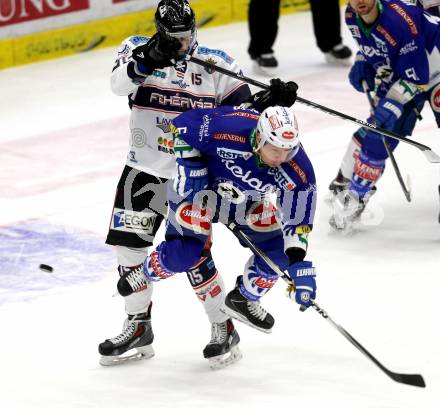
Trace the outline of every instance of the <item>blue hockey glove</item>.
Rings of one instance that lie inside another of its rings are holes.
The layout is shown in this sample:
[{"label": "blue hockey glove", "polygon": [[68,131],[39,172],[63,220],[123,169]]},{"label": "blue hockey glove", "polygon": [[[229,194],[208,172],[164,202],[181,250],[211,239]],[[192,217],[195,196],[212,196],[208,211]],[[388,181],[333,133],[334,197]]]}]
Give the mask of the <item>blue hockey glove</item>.
[{"label": "blue hockey glove", "polygon": [[396,122],[400,117],[402,113],[403,109],[403,105],[396,101],[388,98],[382,98],[379,102],[376,108],[374,113],[368,120],[369,123],[373,123],[387,130],[392,130]]},{"label": "blue hockey glove", "polygon": [[372,65],[368,63],[362,54],[358,53],[356,56],[354,64],[353,64],[349,73],[349,80],[351,84],[356,90],[360,92],[364,92],[362,84],[363,81],[367,81],[368,89],[373,91],[375,87],[375,80],[376,72]]},{"label": "blue hockey glove", "polygon": [[291,299],[296,301],[300,306],[300,311],[305,311],[311,304],[311,300],[316,298],[316,283],[315,279],[316,273],[315,269],[310,261],[303,261],[292,264],[288,268],[289,275],[292,279],[292,284],[288,286],[286,295]]},{"label": "blue hockey glove", "polygon": [[207,188],[208,184],[208,169],[206,165],[203,161],[177,158],[176,161],[177,172],[174,181],[173,187],[175,192],[179,195],[185,198],[186,201],[193,201],[195,195],[199,192]]}]

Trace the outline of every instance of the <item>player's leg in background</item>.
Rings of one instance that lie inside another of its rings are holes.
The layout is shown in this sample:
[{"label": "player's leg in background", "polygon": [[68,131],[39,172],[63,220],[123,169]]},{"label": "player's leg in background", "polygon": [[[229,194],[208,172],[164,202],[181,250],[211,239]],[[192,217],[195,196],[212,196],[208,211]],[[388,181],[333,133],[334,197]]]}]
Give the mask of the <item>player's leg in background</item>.
[{"label": "player's leg in background", "polygon": [[[145,278],[143,271],[143,265],[148,249],[151,245],[163,219],[166,211],[166,180],[137,170],[126,165],[118,183],[113,211],[106,243],[115,246],[117,254],[119,278],[117,286],[118,292],[124,297],[125,305],[125,310],[128,316],[119,335],[106,340],[99,345],[99,351],[101,355],[101,365],[111,365],[120,363],[130,359],[148,358],[153,356],[154,352],[151,345],[154,337],[151,325],[151,300],[153,289],[152,282]],[[127,357],[121,355],[134,348],[137,352]]]},{"label": "player's leg in background", "polygon": [[256,71],[263,74],[272,75],[277,67],[278,62],[274,54],[273,48],[278,32],[278,22],[280,10],[280,0],[251,0],[249,4],[248,13],[248,23],[250,38],[250,43],[248,48],[248,52],[252,60],[254,60],[254,67]]},{"label": "player's leg in background", "polygon": [[352,54],[351,49],[342,43],[341,26],[340,5],[338,0],[309,0],[311,8],[313,25],[314,32],[318,48],[324,53],[327,62],[347,66],[351,64],[350,58]]},{"label": "player's leg in background", "polygon": [[[358,222],[368,202],[377,190],[376,184],[381,177],[385,168],[385,161],[388,155],[381,135],[360,128],[355,134],[344,156],[337,176],[331,183],[329,188],[333,197],[331,201],[333,212],[329,222],[334,228],[344,230],[349,229]],[[411,136],[417,120],[417,115],[423,108],[425,96],[421,94],[405,105],[401,116],[394,126],[393,131],[403,136]],[[398,141],[394,139],[386,138],[392,152],[397,147]]]}]

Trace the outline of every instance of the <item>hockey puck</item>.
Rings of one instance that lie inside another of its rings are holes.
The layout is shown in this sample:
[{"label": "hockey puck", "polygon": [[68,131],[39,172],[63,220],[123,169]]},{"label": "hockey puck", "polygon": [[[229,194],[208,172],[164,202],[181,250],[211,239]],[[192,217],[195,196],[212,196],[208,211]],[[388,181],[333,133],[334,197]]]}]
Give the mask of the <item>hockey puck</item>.
[{"label": "hockey puck", "polygon": [[53,267],[49,265],[45,264],[40,264],[39,266],[40,270],[47,272],[53,272]]}]

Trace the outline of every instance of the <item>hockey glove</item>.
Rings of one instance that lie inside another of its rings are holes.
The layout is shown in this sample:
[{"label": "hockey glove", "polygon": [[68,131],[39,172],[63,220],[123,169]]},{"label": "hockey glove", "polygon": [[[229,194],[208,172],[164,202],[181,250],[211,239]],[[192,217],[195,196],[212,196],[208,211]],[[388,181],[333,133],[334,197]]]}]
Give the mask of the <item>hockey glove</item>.
[{"label": "hockey glove", "polygon": [[314,300],[316,296],[316,283],[315,279],[316,273],[315,269],[310,261],[304,261],[295,263],[289,266],[287,271],[293,282],[287,287],[287,296],[291,299],[296,301],[300,306],[300,311],[304,311],[311,306],[311,300]]},{"label": "hockey glove", "polygon": [[260,113],[270,106],[279,105],[277,106],[290,107],[296,102],[298,85],[294,81],[285,82],[277,78],[270,80],[269,89],[261,91],[254,95],[253,94],[251,102],[253,108],[259,111]]},{"label": "hockey glove", "polygon": [[178,39],[171,37],[159,35],[157,32],[148,42],[133,49],[132,57],[135,62],[135,71],[137,74],[146,76],[151,74],[154,69],[159,69],[174,65],[175,61],[172,61],[179,58],[178,52],[181,48],[181,44]]},{"label": "hockey glove", "polygon": [[367,82],[368,88],[370,90],[374,90],[375,86],[375,80],[376,72],[372,65],[366,61],[365,57],[361,53],[357,53],[354,64],[353,64],[349,73],[349,80],[351,84],[356,90],[360,92],[364,92],[362,84],[363,80]]},{"label": "hockey glove", "polygon": [[176,164],[177,170],[174,181],[173,187],[175,192],[179,195],[185,198],[186,201],[192,202],[197,193],[207,188],[208,184],[208,169],[205,163],[199,160],[195,160],[176,158]]},{"label": "hockey glove", "polygon": [[391,130],[395,125],[396,121],[400,118],[403,110],[403,105],[396,101],[388,98],[384,98],[379,101],[374,113],[368,120],[369,123],[373,123],[387,130]]}]

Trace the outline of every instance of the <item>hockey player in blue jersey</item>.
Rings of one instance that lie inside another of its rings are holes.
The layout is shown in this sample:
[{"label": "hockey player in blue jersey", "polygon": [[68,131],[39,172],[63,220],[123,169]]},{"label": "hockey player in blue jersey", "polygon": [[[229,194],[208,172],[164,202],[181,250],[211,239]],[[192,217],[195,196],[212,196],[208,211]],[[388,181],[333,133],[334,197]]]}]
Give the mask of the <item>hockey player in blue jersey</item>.
[{"label": "hockey player in blue jersey", "polygon": [[[147,258],[144,264],[144,272],[149,280],[156,281],[182,271],[189,270],[200,258],[214,222],[228,223],[232,221],[249,236],[252,241],[283,269],[287,270],[293,281],[289,293],[305,311],[316,294],[315,269],[310,261],[305,261],[309,233],[312,229],[316,199],[316,187],[313,167],[299,140],[296,119],[292,109],[276,106],[265,109],[261,115],[255,110],[230,107],[191,110],[179,115],[173,122],[176,129],[174,143],[176,158],[177,173],[168,194],[169,208],[165,240]],[[236,287],[226,296],[224,310],[227,314],[265,332],[270,332],[275,320],[260,304],[260,300],[276,282],[279,277],[258,256],[252,256],[246,264],[243,275],[238,277]],[[222,351],[215,354],[223,356],[228,352],[234,353],[234,347],[237,341],[234,333],[225,332],[223,336]],[[217,290],[213,287],[207,290]]]},{"label": "hockey player in blue jersey", "polygon": [[[420,112],[427,101],[430,106],[440,127],[440,20],[425,11],[416,1],[384,0],[350,0],[346,12],[346,23],[353,37],[359,45],[359,50],[349,75],[350,82],[357,91],[364,92],[365,82],[368,89],[375,92],[375,109],[367,121],[405,136],[411,135]],[[369,199],[376,190],[375,185],[382,175],[388,155],[381,135],[362,128],[355,133],[344,157],[337,176],[330,185],[330,189],[334,194],[333,214],[329,222],[334,228],[343,229],[351,227],[358,221]],[[393,151],[399,141],[387,139],[389,145]]]}]

